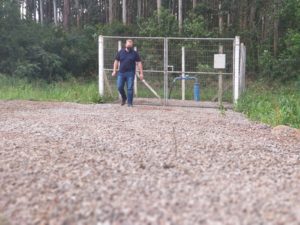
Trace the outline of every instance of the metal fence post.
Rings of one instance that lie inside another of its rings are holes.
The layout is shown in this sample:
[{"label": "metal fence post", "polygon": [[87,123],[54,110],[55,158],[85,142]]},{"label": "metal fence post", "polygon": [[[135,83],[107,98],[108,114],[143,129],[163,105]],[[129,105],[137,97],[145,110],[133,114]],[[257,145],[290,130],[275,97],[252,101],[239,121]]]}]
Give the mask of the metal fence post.
[{"label": "metal fence post", "polygon": [[168,95],[168,38],[164,38],[164,105],[167,105]]},{"label": "metal fence post", "polygon": [[242,42],[241,44],[241,52],[240,69],[240,77],[241,75],[240,84],[240,93],[243,93],[245,90],[245,82],[246,76],[245,78],[246,74],[245,76],[246,70],[246,48],[244,44]]},{"label": "metal fence post", "polygon": [[[118,53],[122,48],[122,41],[119,40],[118,43]],[[120,93],[118,91],[118,97],[120,101],[122,98]],[[118,65],[118,70],[120,67],[120,62]],[[117,76],[118,76],[118,75],[117,74]]]},{"label": "metal fence post", "polygon": [[[223,77],[221,69],[219,72],[218,79],[218,103],[220,108],[222,105],[223,99],[222,101],[223,93]],[[219,45],[219,54],[223,54],[223,45]]]},{"label": "metal fence post", "polygon": [[[134,82],[134,93],[137,98],[138,95],[138,93],[137,80],[138,82],[137,77],[137,73],[141,72],[137,69],[139,68],[136,68]],[[137,53],[137,47],[134,47],[134,49]]]},{"label": "metal fence post", "polygon": [[234,46],[234,103],[237,103],[239,97],[240,91],[240,56],[240,37],[238,36],[235,37]]},{"label": "metal fence post", "polygon": [[[185,48],[186,47],[182,46],[182,77],[185,78]],[[185,100],[185,79],[182,79],[182,100]]]},{"label": "metal fence post", "polygon": [[98,63],[99,69],[98,73],[99,83],[99,94],[102,98],[104,95],[104,40],[103,36],[100,35],[98,38],[98,53],[99,57],[98,58],[99,62]]}]

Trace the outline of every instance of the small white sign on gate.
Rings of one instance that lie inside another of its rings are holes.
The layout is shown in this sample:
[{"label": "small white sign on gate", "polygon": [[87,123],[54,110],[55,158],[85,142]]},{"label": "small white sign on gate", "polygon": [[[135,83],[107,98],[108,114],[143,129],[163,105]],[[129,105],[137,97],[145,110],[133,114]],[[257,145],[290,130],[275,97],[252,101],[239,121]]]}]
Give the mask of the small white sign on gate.
[{"label": "small white sign on gate", "polygon": [[226,54],[214,54],[214,69],[225,69],[226,67]]}]

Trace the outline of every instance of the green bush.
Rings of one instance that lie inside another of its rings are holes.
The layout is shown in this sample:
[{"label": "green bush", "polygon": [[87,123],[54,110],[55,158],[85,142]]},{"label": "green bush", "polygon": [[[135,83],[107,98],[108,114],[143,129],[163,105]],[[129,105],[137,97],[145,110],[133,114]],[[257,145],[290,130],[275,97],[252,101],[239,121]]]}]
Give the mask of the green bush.
[{"label": "green bush", "polygon": [[211,35],[211,33],[206,30],[203,16],[197,14],[192,12],[193,13],[189,13],[188,18],[184,20],[184,36],[191,37],[207,37]]},{"label": "green bush", "polygon": [[279,125],[287,125],[295,127],[300,129],[300,94],[299,90],[296,85],[292,84],[287,85],[283,87],[278,84],[273,83],[272,88],[268,84],[268,86],[261,83],[255,83],[244,93],[238,102],[237,106],[237,110],[246,114],[249,118],[263,122],[274,126]]},{"label": "green bush", "polygon": [[177,21],[175,17],[169,10],[162,8],[160,13],[160,17],[158,19],[158,15],[157,11],[155,12],[153,16],[144,20],[139,21],[138,24],[139,30],[139,34],[142,36],[148,36],[155,37],[155,36],[159,37],[178,36],[178,25]]}]

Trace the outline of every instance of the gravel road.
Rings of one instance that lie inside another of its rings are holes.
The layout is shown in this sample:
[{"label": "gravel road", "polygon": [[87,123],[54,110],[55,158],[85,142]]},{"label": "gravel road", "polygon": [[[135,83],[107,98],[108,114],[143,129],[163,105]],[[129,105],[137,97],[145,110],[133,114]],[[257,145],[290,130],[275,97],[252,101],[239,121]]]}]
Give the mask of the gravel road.
[{"label": "gravel road", "polygon": [[229,224],[283,224],[296,225],[300,224],[300,143],[299,136],[272,132],[272,128],[266,125],[250,121],[241,114],[229,110],[224,113],[216,109],[144,106],[124,107],[115,104],[89,105],[70,103],[60,103],[21,101],[0,101],[0,225],[55,224],[120,225],[164,225]]}]

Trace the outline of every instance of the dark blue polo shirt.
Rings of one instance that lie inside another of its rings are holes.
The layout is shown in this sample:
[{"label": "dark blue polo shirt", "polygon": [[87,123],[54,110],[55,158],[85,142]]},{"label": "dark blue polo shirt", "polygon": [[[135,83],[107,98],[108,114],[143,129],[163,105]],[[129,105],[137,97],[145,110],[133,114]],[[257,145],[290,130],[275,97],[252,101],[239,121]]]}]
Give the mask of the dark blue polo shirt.
[{"label": "dark blue polo shirt", "polygon": [[115,58],[115,60],[119,61],[120,63],[119,71],[122,73],[129,72],[135,72],[136,66],[136,62],[140,62],[141,61],[140,57],[138,53],[132,49],[128,51],[125,50],[125,48],[123,49],[121,49],[117,54]]}]

